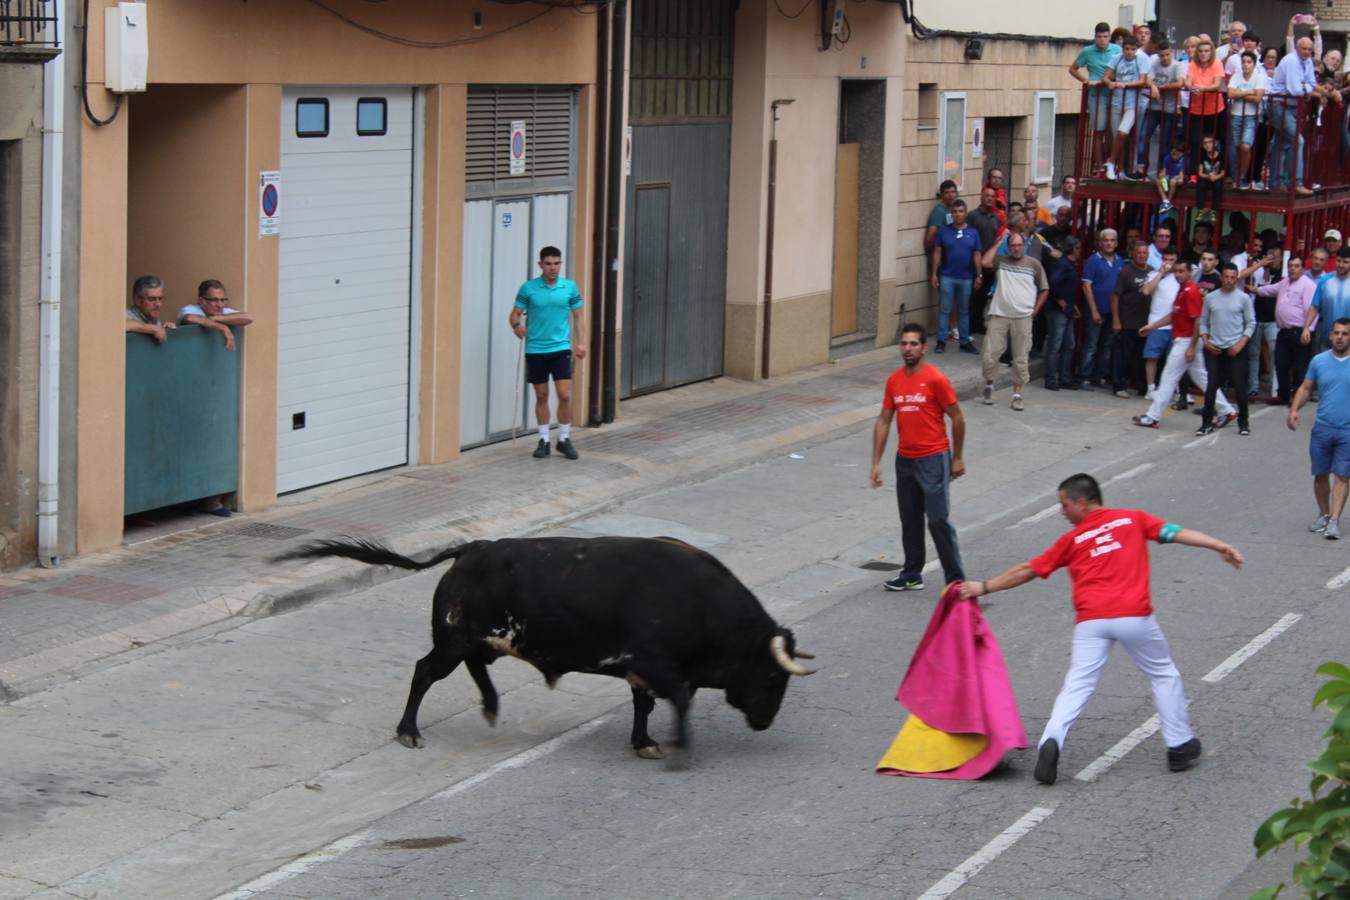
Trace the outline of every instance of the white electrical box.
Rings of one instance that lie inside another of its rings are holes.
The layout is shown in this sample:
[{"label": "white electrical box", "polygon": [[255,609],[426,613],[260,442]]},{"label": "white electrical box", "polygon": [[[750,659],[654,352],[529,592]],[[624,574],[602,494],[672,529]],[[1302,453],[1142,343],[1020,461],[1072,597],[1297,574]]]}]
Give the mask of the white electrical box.
[{"label": "white electrical box", "polygon": [[116,6],[105,10],[105,85],[108,90],[120,93],[146,91],[148,69],[148,28],[147,5],[142,2],[118,2]]}]

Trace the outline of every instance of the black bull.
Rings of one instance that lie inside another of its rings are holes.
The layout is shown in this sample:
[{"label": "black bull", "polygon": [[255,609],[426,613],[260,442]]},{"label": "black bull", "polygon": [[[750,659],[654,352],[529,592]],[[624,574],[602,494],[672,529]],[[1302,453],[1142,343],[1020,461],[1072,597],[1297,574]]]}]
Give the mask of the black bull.
[{"label": "black bull", "polygon": [[776,624],[752,593],[714,556],[673,538],[602,537],[509,539],[470,542],[417,562],[370,541],[318,541],[283,555],[280,559],[338,557],[420,571],[452,559],[457,561],[436,586],[432,614],[433,649],[416,664],[405,712],[397,728],[398,740],[407,747],[422,746],[416,715],[427,690],[463,662],[481,693],[483,715],[495,725],[499,699],[486,667],[504,655],[516,656],[537,668],[551,686],[567,672],[595,673],[626,679],[632,688],[634,715],[631,744],[642,758],[659,758],[664,754],[646,731],[655,696],[670,700],[676,713],[676,746],[685,745],[687,708],[697,688],[723,689],[730,705],[743,712],[751,729],[768,729],[780,706],[790,676],[812,673],[795,660],[812,656],[796,649],[793,632]]}]

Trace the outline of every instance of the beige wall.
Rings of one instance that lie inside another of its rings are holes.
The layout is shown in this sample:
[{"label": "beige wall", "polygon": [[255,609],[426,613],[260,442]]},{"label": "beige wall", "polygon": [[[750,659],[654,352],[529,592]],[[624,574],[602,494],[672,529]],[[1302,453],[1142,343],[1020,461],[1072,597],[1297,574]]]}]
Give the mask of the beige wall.
[{"label": "beige wall", "polygon": [[[281,90],[285,84],[411,84],[425,87],[426,128],[422,162],[419,413],[418,460],[441,463],[458,456],[459,334],[466,100],[468,83],[589,84],[595,73],[595,18],[561,10],[430,0],[365,5],[346,11],[361,22],[392,33],[428,40],[475,39],[537,16],[536,20],[496,37],[448,48],[414,49],[377,39],[304,4],[206,4],[185,0],[158,0],[149,6],[150,90],[130,98],[112,126],[83,125],[79,346],[78,499],[77,551],[86,552],[114,545],[121,539],[124,391],[123,310],[133,276],[152,270],[166,279],[167,313],[192,300],[197,281],[209,276],[224,280],[232,300],[255,317],[244,342],[239,503],[244,510],[259,510],[275,502],[278,238],[257,236],[258,172],[280,168]],[[590,284],[591,91],[583,89],[580,101],[574,276],[582,285]],[[90,102],[102,117],[110,111],[113,97],[102,90],[102,1],[90,12]],[[483,31],[471,29],[475,7],[483,14]],[[584,374],[578,381],[577,398],[585,398]]]},{"label": "beige wall", "polygon": [[[1021,117],[1014,130],[1013,164],[1009,187],[1010,198],[1020,200],[1030,172],[1031,126],[1037,92],[1055,91],[1057,114],[1068,114],[1079,109],[1080,92],[1066,70],[1080,49],[1076,43],[986,39],[982,60],[974,62],[964,60],[964,38],[933,38],[921,41],[909,37],[903,103],[901,184],[897,219],[895,268],[897,285],[889,311],[883,298],[882,320],[898,321],[899,307],[904,303],[906,320],[917,319],[931,325],[935,321],[936,293],[928,284],[929,272],[922,245],[926,219],[933,206],[938,184],[938,119],[920,119],[919,99],[920,83],[936,83],[940,105],[942,91],[966,92],[965,164],[962,194],[971,208],[978,204],[979,190],[987,160],[971,158],[970,147],[972,119],[984,117]],[[893,327],[888,334],[879,329],[878,344],[888,343],[895,337]],[[1049,185],[1041,185],[1041,204],[1057,191]]]},{"label": "beige wall", "polygon": [[[842,78],[885,79],[888,89],[885,160],[881,276],[894,277],[893,210],[899,183],[895,168],[899,154],[897,121],[889,117],[900,110],[904,27],[898,6],[891,4],[848,5],[853,34],[848,44],[819,52],[818,17],[809,14],[790,20],[765,0],[743,0],[737,17],[733,106],[725,370],[734,377],[757,378],[763,337],[763,303],[768,155],[773,99],[793,99],[794,104],[779,109],[773,291],[775,306],[771,342],[771,371],[783,371],[826,360],[829,354],[829,300],[832,283],[835,162]],[[760,307],[755,315],[734,307]]]},{"label": "beige wall", "polygon": [[[912,7],[914,14],[926,28],[991,34],[1044,35],[1061,37],[1084,36],[1084,44],[1090,43],[1095,24],[1103,20],[1114,26],[1118,24],[1120,2],[1116,0],[1037,0],[1031,3],[1007,3],[1000,0],[914,0]],[[1136,20],[1142,18],[1143,1],[1134,2]]]}]

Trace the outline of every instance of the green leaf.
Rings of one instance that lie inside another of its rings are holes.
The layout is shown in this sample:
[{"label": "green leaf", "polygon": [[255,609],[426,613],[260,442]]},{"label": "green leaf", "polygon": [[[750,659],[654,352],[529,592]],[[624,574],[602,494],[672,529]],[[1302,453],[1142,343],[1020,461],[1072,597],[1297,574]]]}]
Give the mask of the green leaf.
[{"label": "green leaf", "polygon": [[1267,887],[1252,893],[1247,900],[1275,900],[1285,885],[1282,882],[1279,886],[1273,887]]},{"label": "green leaf", "polygon": [[1318,816],[1311,826],[1311,830],[1315,832],[1321,832],[1325,830],[1329,824],[1339,818],[1345,818],[1350,817],[1350,806],[1344,806],[1338,808],[1329,810]]},{"label": "green leaf", "polygon": [[1332,698],[1340,697],[1350,693],[1350,682],[1342,681],[1329,681],[1322,686],[1316,693],[1311,704],[1314,708]]},{"label": "green leaf", "polygon": [[1316,669],[1317,674],[1325,675],[1344,680],[1350,681],[1350,667],[1344,664],[1332,662],[1328,662],[1323,664]]}]

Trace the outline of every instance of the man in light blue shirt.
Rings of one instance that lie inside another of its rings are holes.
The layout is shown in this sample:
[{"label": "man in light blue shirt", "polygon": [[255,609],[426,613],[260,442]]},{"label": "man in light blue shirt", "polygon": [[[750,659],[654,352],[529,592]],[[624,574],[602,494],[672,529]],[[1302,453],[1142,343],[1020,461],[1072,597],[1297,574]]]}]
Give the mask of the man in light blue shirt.
[{"label": "man in light blue shirt", "polygon": [[1305,325],[1304,332],[1311,337],[1311,329],[1314,319],[1318,320],[1317,334],[1322,346],[1328,346],[1331,324],[1338,319],[1350,316],[1350,248],[1343,247],[1337,254],[1336,270],[1318,278],[1318,287],[1312,298]]},{"label": "man in light blue shirt", "polygon": [[[536,459],[550,456],[549,439],[549,379],[553,380],[558,399],[559,432],[557,450],[568,459],[575,460],[578,455],[570,440],[571,418],[572,357],[581,360],[585,357],[583,302],[575,283],[560,276],[562,261],[558,247],[546,246],[540,252],[539,265],[541,276],[524,283],[519,290],[510,315],[510,326],[517,337],[525,341],[526,376],[536,395],[536,415],[539,425],[539,441],[533,455]],[[522,315],[526,316],[526,323],[521,322]]]},{"label": "man in light blue shirt", "polygon": [[[1319,514],[1309,530],[1324,533],[1325,538],[1335,540],[1341,537],[1339,520],[1350,491],[1350,318],[1337,318],[1330,329],[1331,349],[1315,356],[1293,400],[1287,419],[1288,429],[1297,430],[1299,411],[1307,401],[1315,386],[1319,394],[1316,416],[1310,442],[1310,459]],[[1333,474],[1335,478],[1334,490],[1330,480]]]},{"label": "man in light blue shirt", "polygon": [[1318,86],[1312,58],[1313,42],[1305,37],[1298,40],[1295,50],[1284,57],[1278,65],[1270,85],[1271,102],[1270,117],[1279,134],[1279,157],[1272,169],[1272,188],[1278,190],[1287,188],[1292,174],[1296,192],[1302,195],[1311,194],[1311,190],[1303,186],[1304,164],[1304,139],[1299,132],[1299,98],[1307,96],[1319,96],[1324,92]]},{"label": "man in light blue shirt", "polygon": [[1093,145],[1091,162],[1094,170],[1106,162],[1108,149],[1107,136],[1110,114],[1110,89],[1103,81],[1107,71],[1122,53],[1121,48],[1110,41],[1111,27],[1107,22],[1099,22],[1095,28],[1094,44],[1083,48],[1068,69],[1070,75],[1091,88],[1089,92],[1089,121],[1092,134]]}]

